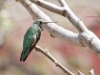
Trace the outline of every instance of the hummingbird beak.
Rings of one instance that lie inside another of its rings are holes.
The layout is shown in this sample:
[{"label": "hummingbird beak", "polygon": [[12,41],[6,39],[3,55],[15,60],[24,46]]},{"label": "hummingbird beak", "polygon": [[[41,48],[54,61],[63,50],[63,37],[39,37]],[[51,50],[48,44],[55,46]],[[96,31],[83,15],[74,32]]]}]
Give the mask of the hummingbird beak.
[{"label": "hummingbird beak", "polygon": [[53,22],[47,22],[46,21],[42,22],[43,24],[52,23],[57,23],[57,21]]},{"label": "hummingbird beak", "polygon": [[[57,21],[53,22],[42,21],[41,23],[43,24],[52,23],[57,23]],[[44,25],[41,25],[40,27],[42,32],[44,29]]]}]

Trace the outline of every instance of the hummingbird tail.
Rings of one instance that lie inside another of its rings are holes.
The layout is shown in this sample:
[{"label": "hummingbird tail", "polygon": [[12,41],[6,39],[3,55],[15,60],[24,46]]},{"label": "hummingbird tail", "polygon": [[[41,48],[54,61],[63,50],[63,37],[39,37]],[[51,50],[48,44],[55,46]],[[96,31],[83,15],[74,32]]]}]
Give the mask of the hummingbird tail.
[{"label": "hummingbird tail", "polygon": [[24,62],[27,58],[29,54],[28,49],[27,51],[23,53],[23,51],[21,54],[20,61],[23,61]]},{"label": "hummingbird tail", "polygon": [[35,45],[29,49],[24,50],[22,51],[26,51],[21,53],[20,61],[23,61],[24,62],[27,58],[31,52],[32,50],[35,46]]},{"label": "hummingbird tail", "polygon": [[28,55],[21,54],[20,61],[23,61],[24,62],[28,56]]}]

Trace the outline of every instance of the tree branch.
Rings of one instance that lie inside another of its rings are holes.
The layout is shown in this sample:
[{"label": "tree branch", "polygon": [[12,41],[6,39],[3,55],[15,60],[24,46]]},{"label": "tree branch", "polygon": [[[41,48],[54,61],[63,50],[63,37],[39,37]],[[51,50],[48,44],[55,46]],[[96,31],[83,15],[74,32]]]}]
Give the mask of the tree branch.
[{"label": "tree branch", "polygon": [[89,72],[90,75],[94,75],[94,70],[92,68]]},{"label": "tree branch", "polygon": [[67,69],[62,65],[50,54],[48,50],[45,50],[41,48],[41,47],[37,45],[36,48],[35,46],[36,51],[40,52],[50,59],[56,66],[63,70],[66,74],[71,75],[76,75],[74,74]]},{"label": "tree branch", "polygon": [[[51,24],[49,24],[45,25],[46,30],[47,29],[50,34],[51,34],[55,37],[59,37],[59,38],[64,40],[68,43],[72,45],[80,46],[84,46],[83,43],[82,45],[78,39],[78,35],[74,33],[73,32],[63,28],[59,26],[54,23]],[[21,4],[27,9],[33,18],[33,19],[37,19],[41,18],[47,21],[53,21],[43,12],[34,4],[33,4],[28,0],[20,0]]]},{"label": "tree branch", "polygon": [[[82,21],[76,17],[72,11],[70,9],[64,0],[58,0],[58,1],[61,5],[62,7],[63,5],[62,10],[63,8],[62,12],[63,14],[60,13],[60,15],[61,15],[69,19],[69,20],[73,25],[74,26],[76,27],[79,32],[77,39],[78,39],[77,42],[79,43],[80,41],[80,43],[84,48],[86,46],[92,49],[95,54],[99,57],[100,57],[100,41],[96,35],[92,32],[86,28]],[[30,0],[30,1],[35,3],[36,5],[38,1],[40,4],[42,0]],[[48,8],[48,4],[45,4],[46,2],[45,3],[40,5],[43,7],[43,5],[47,6]],[[50,8],[49,6],[48,11]],[[55,13],[57,13],[56,10]],[[74,43],[73,45],[76,43],[72,42]],[[73,41],[69,41],[71,42]]]},{"label": "tree branch", "polygon": [[[55,37],[58,37],[62,39],[67,41],[67,43],[74,45],[85,47],[86,46],[91,47],[89,48],[93,49],[94,52],[100,54],[100,47],[100,43],[98,43],[96,42],[100,40],[90,31],[86,28],[82,21],[79,20],[72,12],[67,5],[64,0],[60,0],[62,1],[59,0],[59,3],[62,5],[60,6],[64,6],[62,8],[58,7],[55,4],[53,7],[53,5],[42,0],[19,0],[22,5],[27,9],[33,18],[33,19],[37,19],[41,18],[47,21],[51,21],[51,19],[38,8],[36,7],[35,3],[36,4],[41,6],[51,11],[62,15],[68,18],[77,29],[78,29],[79,33],[80,34],[76,34],[59,26],[53,23],[54,24],[49,24],[44,27],[48,30],[48,32],[51,34]],[[43,50],[41,47],[37,46],[36,45],[36,50],[40,52],[46,56],[53,62],[56,63],[54,64],[63,70],[63,71],[69,75],[75,75],[72,73],[67,69],[63,66],[53,57],[52,56],[47,50]],[[83,74],[79,71],[78,70],[79,75],[81,75]],[[35,4],[32,4],[30,1],[34,2]],[[99,46],[95,46],[98,44]],[[91,37],[92,35],[92,39]]]},{"label": "tree branch", "polygon": [[79,75],[84,75],[81,71],[77,70],[78,74]]},{"label": "tree branch", "polygon": [[43,0],[28,0],[35,4],[48,10],[52,12],[56,13],[60,15],[63,15],[63,8],[60,7],[56,5]]},{"label": "tree branch", "polygon": [[43,0],[31,0],[32,2],[46,9],[55,13],[62,14],[62,10],[64,10],[62,8],[54,4],[47,2]]},{"label": "tree branch", "polygon": [[74,26],[76,27],[79,32],[83,32],[87,30],[87,29],[81,20],[77,18],[74,14],[70,9],[66,3],[65,0],[58,0],[58,1],[61,5],[62,7],[63,5],[64,9],[63,11],[65,11],[63,16],[67,18],[68,18],[68,19],[73,25]]},{"label": "tree branch", "polygon": [[62,7],[66,7],[66,2],[63,0],[58,0],[58,1]]},{"label": "tree branch", "polygon": [[[62,5],[60,6],[65,6],[61,8],[56,6],[55,4],[56,7],[52,7],[52,3],[49,3],[45,1],[41,0],[29,0],[32,2],[48,10],[61,15],[69,19],[70,22],[76,27],[79,32],[81,32],[85,30],[87,30],[87,29],[81,20],[77,18],[67,5],[65,1],[63,0],[58,0],[58,2]],[[59,10],[60,13],[58,13]],[[50,6],[50,4],[51,4],[51,5]],[[53,5],[54,5],[54,4],[53,3]],[[59,8],[59,9],[58,10],[58,8]],[[51,9],[52,9],[52,10],[51,11]],[[55,10],[55,11],[54,12],[54,10]],[[81,25],[80,26],[80,24],[81,24]]]}]

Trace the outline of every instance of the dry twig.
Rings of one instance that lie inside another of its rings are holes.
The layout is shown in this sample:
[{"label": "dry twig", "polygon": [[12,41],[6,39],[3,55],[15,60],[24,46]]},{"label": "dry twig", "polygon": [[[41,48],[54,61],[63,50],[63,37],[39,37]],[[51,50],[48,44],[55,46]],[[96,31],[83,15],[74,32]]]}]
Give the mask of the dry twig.
[{"label": "dry twig", "polygon": [[94,75],[94,70],[92,68],[89,72],[90,75]]},{"label": "dry twig", "polygon": [[72,72],[67,69],[61,64],[50,54],[48,50],[45,50],[41,48],[41,47],[37,45],[36,48],[35,46],[36,51],[40,52],[50,59],[56,66],[63,70],[66,74],[70,75],[74,75]]}]

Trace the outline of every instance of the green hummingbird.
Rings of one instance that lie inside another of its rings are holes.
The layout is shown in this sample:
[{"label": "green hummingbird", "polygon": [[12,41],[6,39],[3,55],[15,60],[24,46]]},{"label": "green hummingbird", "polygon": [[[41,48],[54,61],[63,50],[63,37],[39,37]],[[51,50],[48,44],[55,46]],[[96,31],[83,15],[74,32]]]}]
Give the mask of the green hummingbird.
[{"label": "green hummingbird", "polygon": [[31,52],[35,47],[37,43],[40,39],[41,35],[41,31],[43,31],[43,24],[51,23],[55,23],[53,22],[47,22],[41,19],[39,19],[35,21],[31,27],[27,30],[25,35],[24,36],[23,45],[23,49],[20,57],[20,61],[23,61],[24,62]]}]

